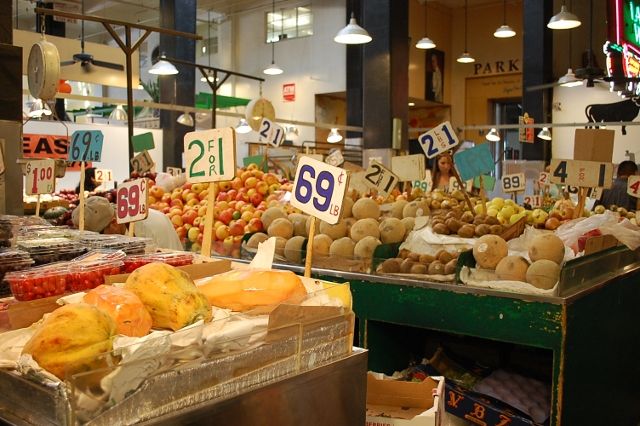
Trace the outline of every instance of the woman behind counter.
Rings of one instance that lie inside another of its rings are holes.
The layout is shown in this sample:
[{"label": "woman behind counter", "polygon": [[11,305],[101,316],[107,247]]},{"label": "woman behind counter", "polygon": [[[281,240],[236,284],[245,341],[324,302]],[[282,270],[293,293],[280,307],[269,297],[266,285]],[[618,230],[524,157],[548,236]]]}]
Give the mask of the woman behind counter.
[{"label": "woman behind counter", "polygon": [[453,166],[451,156],[447,154],[441,154],[436,157],[436,161],[434,167],[432,171],[432,175],[433,189],[440,189],[447,190],[449,186],[449,182],[451,177],[453,176],[452,171]]}]

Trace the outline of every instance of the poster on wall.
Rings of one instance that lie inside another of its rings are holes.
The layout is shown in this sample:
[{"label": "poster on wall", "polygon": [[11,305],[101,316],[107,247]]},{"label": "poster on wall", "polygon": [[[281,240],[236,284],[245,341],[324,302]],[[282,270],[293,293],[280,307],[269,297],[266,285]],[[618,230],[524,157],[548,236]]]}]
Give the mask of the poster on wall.
[{"label": "poster on wall", "polygon": [[426,74],[425,79],[425,99],[431,101],[443,103],[444,73],[444,65],[445,55],[443,51],[435,49],[426,49],[425,65]]},{"label": "poster on wall", "polygon": [[283,102],[294,102],[295,100],[295,83],[286,83],[288,84],[283,84],[282,89]]}]

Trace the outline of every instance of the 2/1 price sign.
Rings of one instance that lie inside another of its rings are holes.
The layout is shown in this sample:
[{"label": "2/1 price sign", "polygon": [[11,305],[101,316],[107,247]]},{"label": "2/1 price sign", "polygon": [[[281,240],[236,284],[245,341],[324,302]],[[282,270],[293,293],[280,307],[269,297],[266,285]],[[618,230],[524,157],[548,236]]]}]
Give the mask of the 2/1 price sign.
[{"label": "2/1 price sign", "polygon": [[291,201],[291,205],[310,215],[318,218],[330,224],[335,224],[340,220],[343,200],[348,185],[349,175],[345,170],[327,164],[303,155],[299,161],[295,176],[294,187]]},{"label": "2/1 price sign", "polygon": [[392,189],[396,186],[400,179],[388,169],[381,164],[374,161],[369,166],[365,175],[365,181],[369,187],[375,189],[384,196],[387,196]]},{"label": "2/1 price sign", "polygon": [[224,181],[233,179],[236,171],[235,154],[235,133],[234,128],[230,128],[213,129],[202,131],[187,133],[184,137],[184,146],[187,180],[192,183],[199,182],[203,182]]},{"label": "2/1 price sign", "polygon": [[532,208],[540,208],[542,205],[542,196],[538,195],[525,195],[524,198],[524,202],[525,204],[529,204]]},{"label": "2/1 price sign", "polygon": [[53,193],[55,188],[55,160],[51,159],[37,159],[26,161],[25,170],[26,174],[25,191],[27,195],[46,194]]},{"label": "2/1 price sign", "polygon": [[284,140],[285,136],[285,132],[283,128],[279,125],[274,123],[270,120],[266,118],[263,118],[259,131],[259,135],[266,140],[268,144],[274,147],[278,147]]},{"label": "2/1 price sign", "polygon": [[524,173],[519,173],[515,174],[511,174],[502,176],[501,180],[503,192],[520,192],[525,190],[526,186],[525,176]]},{"label": "2/1 price sign", "polygon": [[627,193],[632,196],[638,198],[640,198],[640,176],[629,176],[628,178],[627,189]]},{"label": "2/1 price sign", "polygon": [[549,185],[550,183],[550,177],[549,173],[545,172],[540,172],[539,174],[538,183],[540,187],[544,187]]},{"label": "2/1 price sign", "polygon": [[167,168],[166,166],[166,171],[169,175],[173,176],[177,176],[183,174],[183,172],[182,168],[176,167],[172,167],[168,166]]},{"label": "2/1 price sign", "polygon": [[95,178],[98,183],[101,183],[113,181],[113,173],[111,169],[96,169],[95,174]]},{"label": "2/1 price sign", "polygon": [[450,123],[448,121],[438,125],[429,131],[419,136],[418,140],[427,157],[432,158],[443,152],[447,151],[459,144],[459,141]]},{"label": "2/1 price sign", "polygon": [[128,223],[146,219],[148,215],[148,198],[147,179],[143,178],[122,183],[118,185],[116,193],[116,219],[118,224]]},{"label": "2/1 price sign", "polygon": [[613,164],[593,161],[554,159],[552,159],[550,167],[551,173],[550,182],[581,187],[596,187],[611,188],[613,177]]},{"label": "2/1 price sign", "polygon": [[68,153],[68,161],[97,162],[101,161],[101,154],[103,143],[103,135],[101,131],[97,130],[76,130],[71,137],[71,141]]},{"label": "2/1 price sign", "polygon": [[144,150],[131,159],[130,162],[132,166],[132,170],[140,174],[144,173],[151,170],[155,164],[148,151]]}]

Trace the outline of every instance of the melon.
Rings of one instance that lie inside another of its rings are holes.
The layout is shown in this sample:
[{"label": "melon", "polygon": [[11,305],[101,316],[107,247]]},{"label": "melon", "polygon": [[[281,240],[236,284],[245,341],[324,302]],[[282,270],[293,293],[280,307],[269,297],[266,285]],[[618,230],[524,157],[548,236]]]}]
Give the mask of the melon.
[{"label": "melon", "polygon": [[343,218],[347,218],[352,217],[352,209],[354,204],[354,200],[348,196],[344,198],[342,206],[342,210],[341,217]]},{"label": "melon", "polygon": [[[311,227],[312,217],[308,216],[305,225],[306,235],[308,238]],[[315,235],[319,234],[320,222],[320,220],[316,219],[315,224],[315,231],[314,235]]]},{"label": "melon", "polygon": [[373,199],[369,198],[361,198],[355,202],[352,208],[352,213],[355,218],[358,219],[372,218],[377,220],[380,215],[380,207]]},{"label": "melon", "polygon": [[288,217],[289,221],[293,224],[294,230],[294,235],[299,236],[307,237],[306,223],[308,216],[298,213],[291,213]]},{"label": "melon", "polygon": [[287,241],[285,245],[284,252],[284,257],[290,262],[298,264],[302,262],[302,247],[306,237],[300,236],[294,236]]},{"label": "melon", "polygon": [[280,218],[286,218],[287,216],[283,210],[279,207],[271,207],[264,211],[264,212],[261,216],[261,220],[265,229],[268,229],[271,224],[275,219]]},{"label": "melon", "polygon": [[285,253],[284,252],[287,240],[285,238],[281,237],[277,236],[279,237],[274,237],[276,238],[275,249],[275,254],[281,257],[285,257]]},{"label": "melon", "polygon": [[422,216],[429,215],[430,211],[429,204],[426,200],[414,200],[405,205],[403,209],[402,216],[403,218],[410,217],[417,217]]},{"label": "melon", "polygon": [[287,239],[292,238],[294,231],[294,227],[292,223],[286,218],[278,218],[273,220],[269,227],[267,232],[269,236],[277,237],[281,237]]},{"label": "melon", "polygon": [[473,255],[478,265],[483,268],[492,269],[496,267],[500,260],[507,256],[508,252],[507,242],[502,238],[496,235],[487,234],[477,239],[473,247]]},{"label": "melon", "polygon": [[415,227],[415,218],[413,217],[406,217],[401,220],[405,228],[405,239]]},{"label": "melon", "polygon": [[347,258],[352,258],[354,254],[355,242],[351,238],[347,237],[343,237],[332,242],[330,249],[330,255],[335,256]]},{"label": "melon", "polygon": [[394,218],[402,219],[403,217],[403,210],[405,206],[409,203],[407,200],[402,199],[394,202],[392,206],[391,212],[391,216],[396,217]]},{"label": "melon", "polygon": [[553,288],[558,281],[561,268],[557,263],[547,259],[541,259],[532,263],[529,267],[526,273],[526,282],[538,288],[546,290]]},{"label": "melon", "polygon": [[530,245],[528,253],[532,262],[543,259],[549,260],[554,262],[557,264],[561,264],[564,258],[565,248],[563,241],[559,237],[552,233],[545,233],[534,238]]},{"label": "melon", "polygon": [[345,221],[341,220],[339,222],[333,225],[323,221],[321,221],[319,229],[320,233],[327,235],[334,240],[347,236],[347,225]]},{"label": "melon", "polygon": [[324,234],[314,235],[313,244],[313,256],[328,256],[330,252],[330,247],[333,242],[333,240],[327,235]]},{"label": "melon", "polygon": [[519,281],[525,282],[527,270],[529,266],[528,262],[522,256],[506,256],[499,261],[495,270],[499,280]]},{"label": "melon", "polygon": [[251,236],[248,240],[246,244],[247,247],[250,248],[257,249],[259,244],[267,240],[269,237],[267,234],[259,232],[252,234]]},{"label": "melon", "polygon": [[384,243],[394,243],[403,242],[406,231],[405,227],[401,220],[395,217],[384,219],[380,224],[379,227],[381,241]]},{"label": "melon", "polygon": [[377,240],[380,236],[378,221],[372,218],[359,219],[351,228],[350,231],[350,235],[353,240],[357,243],[362,239],[368,236],[374,237]]},{"label": "melon", "polygon": [[354,256],[363,259],[369,259],[373,257],[373,253],[376,247],[381,244],[380,240],[372,236],[366,236],[357,242],[354,248]]}]

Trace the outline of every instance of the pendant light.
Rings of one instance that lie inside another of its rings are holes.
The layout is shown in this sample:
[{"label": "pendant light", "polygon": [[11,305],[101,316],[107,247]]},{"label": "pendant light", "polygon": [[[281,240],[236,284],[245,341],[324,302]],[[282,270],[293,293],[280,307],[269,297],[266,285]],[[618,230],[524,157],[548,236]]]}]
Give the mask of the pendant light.
[{"label": "pendant light", "polygon": [[436,47],[436,45],[427,35],[427,27],[428,29],[427,21],[428,9],[427,0],[425,0],[424,3],[424,7],[425,11],[424,15],[425,23],[425,36],[416,43],[415,47],[419,49],[431,49]]},{"label": "pendant light", "polygon": [[457,58],[457,62],[462,63],[472,63],[476,61],[469,53],[467,49],[468,27],[468,17],[467,19],[468,11],[468,0],[465,0],[465,23],[464,46],[464,52]]},{"label": "pendant light", "polygon": [[[558,82],[560,86],[565,87],[573,87],[582,86],[582,80],[577,78],[572,68],[570,66],[566,74],[559,78]],[[569,65],[571,65],[572,53],[572,33],[573,32],[569,31],[569,50],[568,48]]]},{"label": "pendant light", "polygon": [[[211,25],[210,11],[209,9],[207,13],[208,19],[207,38],[207,43],[209,43],[211,39],[211,31],[210,33]],[[209,82],[213,82],[213,77],[210,73],[210,71],[207,71],[207,78],[203,75],[200,79],[201,82],[207,82],[207,79]],[[203,52],[206,51],[208,58],[208,65],[210,69],[211,67],[211,53],[208,49],[204,50],[206,46],[203,46]]]},{"label": "pendant light", "polygon": [[27,115],[31,118],[40,118],[43,116],[49,116],[53,114],[48,104],[41,99],[35,99],[31,106],[29,111]]},{"label": "pendant light", "polygon": [[515,37],[516,33],[506,22],[506,0],[503,0],[503,24],[493,33],[494,37],[499,38],[506,38]]},{"label": "pendant light", "polygon": [[337,128],[332,128],[327,138],[327,142],[330,143],[335,143],[340,142],[343,138],[341,134],[339,133]]},{"label": "pendant light", "polygon": [[185,112],[179,116],[178,117],[176,121],[178,123],[185,126],[189,127],[193,127],[194,125],[194,120],[191,114],[187,112]]},{"label": "pendant light", "polygon": [[[283,73],[283,71],[280,67],[275,64],[275,41],[271,41],[272,53],[272,59],[271,63],[268,67],[263,70],[263,73],[267,75],[278,75]],[[275,21],[275,0],[272,0],[272,16],[271,14],[272,19],[271,24],[272,22],[272,27],[275,31],[274,19]]]},{"label": "pendant light", "polygon": [[128,113],[124,110],[123,105],[117,105],[111,112],[109,116],[109,120],[118,121],[127,121],[128,117],[127,114]]},{"label": "pendant light", "polygon": [[538,138],[549,141],[552,139],[551,134],[548,128],[549,127],[543,127],[543,128],[537,135]]},{"label": "pendant light", "polygon": [[549,21],[547,25],[548,28],[556,30],[569,29],[575,28],[581,25],[581,22],[576,15],[568,11],[568,10],[563,1],[560,12],[552,17]]},{"label": "pendant light", "polygon": [[334,38],[334,41],[341,44],[364,44],[369,42],[373,39],[366,30],[357,24],[354,12],[352,10],[350,18],[349,24],[343,28],[338,32]]},{"label": "pendant light", "polygon": [[245,119],[241,118],[238,125],[237,125],[235,129],[236,133],[243,134],[244,134],[248,133],[252,131],[252,129]]},{"label": "pendant light", "polygon": [[491,128],[490,132],[484,137],[489,141],[493,142],[497,142],[501,139],[499,134],[496,128]]},{"label": "pendant light", "polygon": [[150,68],[148,72],[155,75],[173,75],[178,74],[179,71],[177,69],[173,64],[166,60],[166,56],[163,52],[162,54],[157,62]]}]

